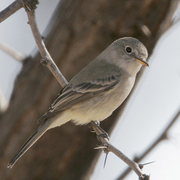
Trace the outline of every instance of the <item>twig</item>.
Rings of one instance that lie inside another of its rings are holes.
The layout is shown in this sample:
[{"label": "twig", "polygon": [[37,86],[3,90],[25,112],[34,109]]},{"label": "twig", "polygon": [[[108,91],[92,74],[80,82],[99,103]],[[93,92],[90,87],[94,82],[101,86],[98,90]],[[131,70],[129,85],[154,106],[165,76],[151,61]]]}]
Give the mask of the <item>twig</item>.
[{"label": "twig", "polygon": [[[45,64],[52,73],[57,80],[61,85],[63,87],[67,84],[68,84],[67,80],[65,78],[59,70],[46,48],[45,44],[44,43],[37,27],[36,21],[35,18],[35,13],[34,8],[35,10],[36,6],[33,6],[34,9],[30,9],[33,7],[28,4],[34,0],[30,0],[28,1],[24,1],[24,7],[26,11],[28,18],[28,22],[30,26],[35,40],[38,47],[40,53],[42,57],[42,58],[41,62],[44,66]],[[39,3],[36,1],[35,1],[35,2]]]},{"label": "twig", "polygon": [[8,54],[14,58],[18,61],[22,62],[25,58],[25,56],[21,53],[15,49],[11,46],[5,43],[0,41],[0,49],[1,49]]},{"label": "twig", "polygon": [[[177,120],[180,115],[180,107],[179,109],[175,115],[172,119],[170,123],[167,126],[162,133],[149,148],[139,157],[136,157],[135,160],[137,162],[141,161],[151,150],[152,152],[152,148],[153,150],[157,145],[158,144],[163,140],[167,139],[167,134],[169,130],[172,126]],[[121,180],[128,175],[128,174],[131,170],[131,168],[127,168],[117,179],[117,180]]]},{"label": "twig", "polygon": [[6,8],[0,12],[0,23],[6,19],[17,11],[23,7],[23,0],[17,0],[15,1]]},{"label": "twig", "polygon": [[105,153],[111,152],[115,154],[117,156],[127,164],[128,164],[131,169],[134,170],[134,171],[138,176],[140,180],[149,180],[149,176],[144,174],[143,173],[139,165],[140,164],[138,164],[130,159],[119,150],[110,143],[107,137],[103,137],[102,134],[104,133],[101,128],[98,127],[99,125],[93,121],[91,121],[90,125],[93,129],[96,134],[97,134],[99,140],[101,141],[102,145],[99,149],[102,149],[106,152]]},{"label": "twig", "polygon": [[0,88],[0,113],[2,113],[6,111],[8,107],[8,102],[6,98]]}]

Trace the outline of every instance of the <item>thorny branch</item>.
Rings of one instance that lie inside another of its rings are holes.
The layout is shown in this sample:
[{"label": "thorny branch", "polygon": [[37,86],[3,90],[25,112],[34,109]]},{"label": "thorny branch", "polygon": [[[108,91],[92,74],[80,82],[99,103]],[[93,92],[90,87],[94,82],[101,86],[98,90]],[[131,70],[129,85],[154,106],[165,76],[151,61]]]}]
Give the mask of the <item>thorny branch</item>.
[{"label": "thorny branch", "polygon": [[105,137],[104,135],[104,130],[100,127],[99,126],[96,122],[92,121],[91,120],[90,126],[92,127],[94,131],[97,135],[99,142],[100,140],[102,144],[103,145],[96,148],[97,149],[103,149],[105,153],[107,153],[111,152],[115,154],[117,156],[127,164],[128,164],[131,169],[135,171],[134,172],[138,175],[139,179],[140,180],[149,180],[150,177],[148,175],[144,174],[143,174],[142,170],[141,170],[143,166],[138,164],[138,163],[135,162],[130,159],[119,150],[110,143],[108,138],[105,133]]},{"label": "thorny branch", "polygon": [[[177,112],[176,112],[174,116],[170,122],[164,130],[160,135],[150,147],[139,157],[136,157],[135,160],[137,162],[141,161],[149,152],[157,146],[157,144],[158,144],[162,141],[168,139],[168,135],[167,135],[169,130],[174,124],[177,120],[180,115],[180,107]],[[117,180],[120,180],[127,176],[128,174],[131,170],[131,168],[127,168],[118,178]]]}]

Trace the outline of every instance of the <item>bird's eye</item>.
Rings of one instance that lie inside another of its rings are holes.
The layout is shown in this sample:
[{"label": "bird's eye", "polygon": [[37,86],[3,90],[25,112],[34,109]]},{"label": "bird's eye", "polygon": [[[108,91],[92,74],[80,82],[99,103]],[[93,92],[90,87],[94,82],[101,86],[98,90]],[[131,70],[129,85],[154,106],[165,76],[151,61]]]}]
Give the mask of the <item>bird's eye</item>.
[{"label": "bird's eye", "polygon": [[126,47],[125,49],[128,54],[131,54],[132,50],[130,47]]}]

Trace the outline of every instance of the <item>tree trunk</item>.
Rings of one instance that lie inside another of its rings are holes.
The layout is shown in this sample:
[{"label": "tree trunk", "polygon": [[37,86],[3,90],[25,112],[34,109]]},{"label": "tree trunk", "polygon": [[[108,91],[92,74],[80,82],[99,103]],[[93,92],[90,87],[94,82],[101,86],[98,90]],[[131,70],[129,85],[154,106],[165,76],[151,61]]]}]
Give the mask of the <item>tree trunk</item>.
[{"label": "tree trunk", "polygon": [[[11,158],[25,141],[36,129],[40,125],[35,122],[47,109],[53,101],[61,89],[60,85],[46,67],[42,66],[39,62],[41,58],[38,53],[34,58],[30,57],[25,60],[23,64],[23,68],[16,80],[9,108],[5,113],[0,115],[0,130],[1,134],[0,145],[1,158],[0,159],[0,179],[4,179],[8,180],[13,179],[23,180],[34,179],[52,180],[59,179],[74,179],[72,180],[88,179],[89,169],[95,166],[91,164],[97,159],[98,151],[93,149],[97,143],[95,135],[91,133],[87,126],[76,126],[72,123],[68,123],[59,128],[56,128],[47,132],[43,136],[17,163],[11,170],[6,168],[8,163]],[[61,0],[49,25],[50,31],[45,40],[47,47],[55,62],[68,81],[111,43],[116,39],[127,36],[131,36],[137,38],[144,43],[150,53],[159,37],[171,24],[170,18],[175,9],[178,0],[129,0],[125,1],[115,0],[93,0],[89,1],[81,0]],[[101,124],[104,129],[109,132],[115,123],[123,109],[125,102],[122,107],[115,111],[112,116]],[[150,31],[144,31],[143,27],[148,27]]]}]

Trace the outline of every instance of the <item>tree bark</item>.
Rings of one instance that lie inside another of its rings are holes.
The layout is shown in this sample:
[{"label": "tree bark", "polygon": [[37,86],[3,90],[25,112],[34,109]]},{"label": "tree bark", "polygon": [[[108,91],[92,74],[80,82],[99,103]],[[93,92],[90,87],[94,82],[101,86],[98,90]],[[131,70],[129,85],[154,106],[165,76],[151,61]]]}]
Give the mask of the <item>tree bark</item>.
[{"label": "tree bark", "polygon": [[[93,149],[97,143],[95,135],[91,133],[87,126],[76,126],[72,123],[68,123],[59,128],[56,128],[47,132],[43,136],[17,163],[11,170],[6,168],[8,163],[11,158],[25,141],[36,129],[40,125],[35,122],[47,109],[53,101],[61,89],[60,85],[46,67],[43,67],[39,62],[40,58],[39,52],[34,58],[30,57],[24,61],[22,70],[18,76],[15,83],[13,92],[8,110],[3,114],[0,115],[0,133],[1,137],[0,142],[0,179],[4,179],[8,180],[15,179],[21,180],[34,179],[52,180],[59,179],[74,179],[72,180],[88,179],[97,159],[98,151]],[[125,1],[115,0],[93,0],[89,1],[81,0],[61,0],[53,16],[49,25],[49,32],[45,40],[48,50],[63,74],[69,80],[93,59],[111,43],[116,39],[127,36],[131,36],[137,38],[144,43],[150,53],[162,33],[171,26],[170,17],[174,11],[177,4],[178,0],[129,0]],[[124,103],[120,108],[113,113],[114,114],[101,124],[108,133],[114,125],[121,113],[126,103]],[[151,35],[147,36],[143,29],[144,25],[149,28]]]}]

